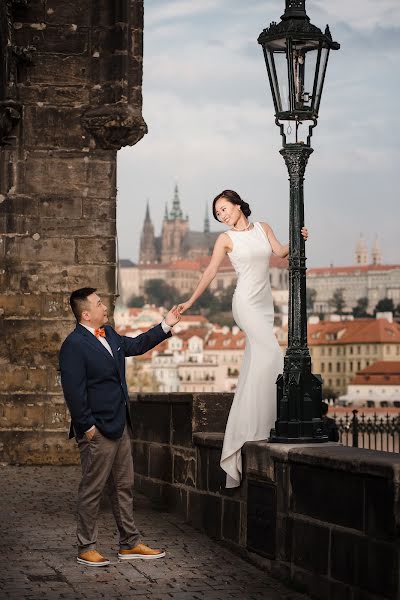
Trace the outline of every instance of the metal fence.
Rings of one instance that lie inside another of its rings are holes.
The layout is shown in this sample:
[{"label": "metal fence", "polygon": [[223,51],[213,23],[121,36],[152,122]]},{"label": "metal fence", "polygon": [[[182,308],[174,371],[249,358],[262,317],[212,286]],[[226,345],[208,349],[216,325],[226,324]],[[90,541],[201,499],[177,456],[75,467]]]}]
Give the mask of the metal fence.
[{"label": "metal fence", "polygon": [[388,415],[381,417],[376,414],[368,418],[364,414],[358,415],[358,410],[352,410],[352,416],[348,413],[343,417],[338,417],[334,415],[339,431],[340,437],[340,441],[343,445],[389,452],[400,453],[400,416],[390,416]]}]

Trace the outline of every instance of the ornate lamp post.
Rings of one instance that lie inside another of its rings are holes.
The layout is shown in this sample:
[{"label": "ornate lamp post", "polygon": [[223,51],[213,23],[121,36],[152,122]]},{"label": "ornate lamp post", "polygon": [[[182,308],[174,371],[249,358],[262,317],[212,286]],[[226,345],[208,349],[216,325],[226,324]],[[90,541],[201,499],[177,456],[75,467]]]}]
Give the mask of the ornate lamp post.
[{"label": "ornate lamp post", "polygon": [[269,442],[296,443],[325,442],[328,438],[322,434],[321,422],[322,378],[311,373],[311,359],[307,343],[306,280],[305,244],[300,232],[304,222],[304,203],[303,188],[305,168],[312,151],[310,141],[313,129],[316,125],[330,50],[340,49],[339,43],[333,42],[328,25],[324,33],[318,28],[311,24],[305,10],[305,0],[286,0],[286,8],[280,23],[273,22],[260,34],[258,41],[263,48],[275,110],[275,122],[280,128],[284,147],[280,151],[288,168],[290,185],[289,255],[289,318],[288,347],[284,362],[284,370],[277,380],[277,420]]}]

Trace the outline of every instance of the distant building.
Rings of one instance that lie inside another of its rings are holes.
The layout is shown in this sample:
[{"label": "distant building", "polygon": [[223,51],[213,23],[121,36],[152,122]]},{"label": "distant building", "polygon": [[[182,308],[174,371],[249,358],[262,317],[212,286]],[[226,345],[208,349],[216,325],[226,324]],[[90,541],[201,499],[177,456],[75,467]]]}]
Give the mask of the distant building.
[{"label": "distant building", "polygon": [[355,257],[355,266],[312,268],[307,271],[307,288],[315,290],[316,294],[312,311],[317,314],[330,314],[335,312],[335,308],[330,302],[336,290],[342,290],[345,303],[344,312],[351,312],[360,298],[368,298],[367,312],[372,312],[379,301],[385,298],[392,299],[395,306],[400,303],[400,265],[387,265],[381,264],[381,254],[378,240],[375,239],[372,249],[370,259],[365,242],[361,236],[356,246]]},{"label": "distant building", "polygon": [[358,372],[348,385],[347,393],[339,398],[339,404],[350,405],[356,407],[383,408],[394,407],[400,408],[400,360],[396,361],[379,361],[374,363]]},{"label": "distant building", "polygon": [[184,259],[195,260],[199,257],[210,255],[219,232],[210,232],[210,225],[208,216],[206,211],[203,232],[190,231],[188,215],[184,216],[181,206],[178,187],[176,184],[171,211],[166,204],[161,234],[157,237],[151,220],[149,204],[147,204],[145,219],[141,233],[139,257],[139,264],[144,265],[157,263],[166,264]]},{"label": "distant building", "polygon": [[[378,361],[389,361],[400,360],[400,324],[392,322],[386,319],[356,319],[340,321],[324,321],[308,324],[308,343],[312,360],[312,369],[314,373],[321,374],[325,386],[340,394],[346,393],[348,385],[357,373],[374,363]],[[281,328],[277,333],[277,338],[283,350],[287,347],[287,328]]]}]

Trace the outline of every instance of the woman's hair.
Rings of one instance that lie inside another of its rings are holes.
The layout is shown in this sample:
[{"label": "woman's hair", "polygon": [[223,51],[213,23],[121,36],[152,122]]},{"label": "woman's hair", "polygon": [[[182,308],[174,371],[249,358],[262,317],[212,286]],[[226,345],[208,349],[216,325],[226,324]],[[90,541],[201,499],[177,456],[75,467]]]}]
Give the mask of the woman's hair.
[{"label": "woman's hair", "polygon": [[233,204],[240,206],[241,209],[245,217],[249,217],[251,213],[251,210],[248,203],[244,202],[241,198],[238,193],[232,190],[225,190],[219,194],[214,198],[212,208],[214,219],[218,220],[216,213],[215,207],[216,203],[219,199],[224,198]]}]

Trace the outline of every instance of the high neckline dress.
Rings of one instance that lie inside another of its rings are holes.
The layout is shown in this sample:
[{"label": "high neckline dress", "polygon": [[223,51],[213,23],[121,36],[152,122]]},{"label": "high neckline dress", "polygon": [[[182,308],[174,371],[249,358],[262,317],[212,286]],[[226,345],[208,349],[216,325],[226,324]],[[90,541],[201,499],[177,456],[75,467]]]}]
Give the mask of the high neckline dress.
[{"label": "high neckline dress", "polygon": [[226,488],[233,488],[239,486],[242,478],[242,463],[241,448],[246,441],[266,440],[275,424],[276,416],[276,378],[283,370],[283,355],[273,331],[274,311],[269,272],[269,262],[272,250],[267,236],[260,223],[256,222],[251,229],[244,231],[236,231],[230,230],[226,232],[232,240],[233,249],[228,255],[238,276],[237,283],[232,302],[233,319],[246,336],[246,343],[237,386],[227,422],[221,459],[221,468],[227,473]]}]

